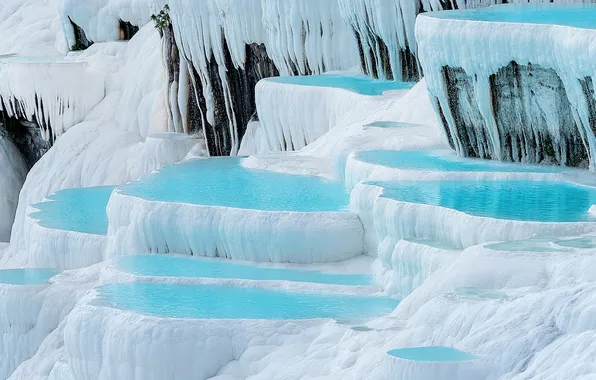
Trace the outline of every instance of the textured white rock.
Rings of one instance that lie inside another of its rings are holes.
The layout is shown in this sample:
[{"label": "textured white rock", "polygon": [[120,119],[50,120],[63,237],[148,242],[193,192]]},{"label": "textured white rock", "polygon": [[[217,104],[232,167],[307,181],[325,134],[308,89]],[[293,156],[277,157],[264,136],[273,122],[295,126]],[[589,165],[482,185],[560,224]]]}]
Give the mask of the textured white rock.
[{"label": "textured white rock", "polygon": [[60,11],[61,0],[7,0],[0,3],[0,33],[3,37],[0,41],[0,55],[11,54],[19,54],[27,56],[58,56],[67,52],[68,48],[60,19]]},{"label": "textured white rock", "polygon": [[362,226],[357,215],[349,212],[294,212],[251,210],[217,206],[209,206],[151,201],[119,193],[116,189],[109,201],[107,211],[109,221],[108,234],[108,245],[105,257],[110,258],[126,255],[144,253],[181,253],[212,257],[222,257],[242,260],[303,263],[341,261],[362,254]]},{"label": "textured white rock", "polygon": [[253,346],[281,345],[294,339],[312,340],[319,329],[327,321],[315,320],[293,321],[194,319],[175,319],[146,316],[127,311],[91,305],[94,293],[90,293],[86,298],[69,316],[64,335],[69,367],[73,377],[82,380],[134,379],[187,379],[189,374],[198,380],[214,377],[223,366],[239,358]]},{"label": "textured white rock", "polygon": [[40,125],[42,135],[45,140],[53,141],[72,126],[82,121],[85,116],[105,97],[105,72],[90,69],[88,64],[83,61],[65,60],[60,58],[37,61],[26,57],[17,57],[0,58],[0,111],[5,110],[9,116],[17,118],[23,117],[31,121],[36,120]]},{"label": "textured white rock", "polygon": [[[43,344],[44,340],[48,337],[54,342],[60,338],[55,336],[55,329],[60,330],[59,326],[71,311],[80,297],[93,286],[97,278],[98,269],[92,268],[78,272],[68,272],[54,276],[47,285],[16,285],[0,284],[0,335],[1,339],[0,352],[0,376],[7,379],[19,365],[33,356]],[[54,365],[53,355],[51,360],[44,361],[37,361],[33,368],[40,374],[49,371]],[[38,378],[29,373],[19,378],[24,379],[31,379]],[[47,347],[48,351],[54,352],[53,348]]]},{"label": "textured white rock", "polygon": [[377,253],[378,258],[375,264],[375,281],[383,288],[386,293],[401,299],[405,298],[415,289],[421,285],[434,273],[450,264],[459,257],[460,251],[446,245],[429,241],[403,240],[396,240],[391,236],[387,236],[380,242]]}]

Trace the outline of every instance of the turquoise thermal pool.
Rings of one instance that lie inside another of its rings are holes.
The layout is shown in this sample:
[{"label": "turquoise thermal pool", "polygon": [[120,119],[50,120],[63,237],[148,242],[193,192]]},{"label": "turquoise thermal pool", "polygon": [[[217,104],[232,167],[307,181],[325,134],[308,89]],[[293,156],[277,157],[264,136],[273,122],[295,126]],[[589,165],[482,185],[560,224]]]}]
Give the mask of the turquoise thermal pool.
[{"label": "turquoise thermal pool", "polygon": [[31,217],[39,220],[38,224],[44,227],[52,229],[67,230],[90,234],[103,235],[107,234],[108,221],[106,211],[107,204],[114,187],[112,186],[80,188],[61,190],[49,196],[47,201],[31,206],[39,211],[31,212]]},{"label": "turquoise thermal pool", "polygon": [[398,304],[398,300],[380,297],[314,293],[302,293],[288,292],[258,288],[247,288],[228,286],[206,285],[186,285],[134,283],[104,285],[97,288],[98,295],[93,305],[133,311],[138,313],[168,318],[220,319],[253,319],[276,320],[288,319],[341,318],[373,318],[391,313]]},{"label": "turquoise thermal pool", "polygon": [[324,75],[296,76],[271,77],[263,80],[278,83],[296,85],[322,87],[327,87],[344,89],[364,95],[372,95],[376,96],[384,94],[382,92],[397,90],[406,90],[412,88],[415,83],[407,82],[401,82],[385,80],[379,80],[364,76],[352,76],[332,74]]},{"label": "turquoise thermal pool", "polygon": [[543,24],[567,26],[579,28],[592,29],[596,28],[596,7],[591,4],[507,4],[478,9],[469,9],[463,10],[434,12],[426,14],[436,18],[493,22]]},{"label": "turquoise thermal pool", "polygon": [[478,359],[478,357],[474,355],[449,347],[436,346],[431,346],[427,347],[420,347],[396,349],[387,352],[391,356],[411,361],[434,362],[458,362],[469,361]]},{"label": "turquoise thermal pool", "polygon": [[386,150],[372,150],[370,151],[363,151],[356,153],[356,158],[361,161],[374,164],[405,170],[442,171],[451,172],[536,172],[538,173],[561,172],[561,168],[554,166],[532,165],[526,165],[469,158],[463,158],[456,156],[453,152],[439,151],[435,152],[429,151],[408,151]]},{"label": "turquoise thermal pool", "polygon": [[59,271],[54,269],[9,269],[5,270],[0,270],[0,284],[19,285],[45,285],[51,278],[59,273]]},{"label": "turquoise thermal pool", "polygon": [[347,211],[349,203],[349,196],[345,191],[341,183],[314,176],[285,174],[269,171],[249,169],[242,167],[242,158],[227,157],[219,158],[202,159],[169,166],[157,173],[146,176],[135,182],[121,186],[117,189],[123,194],[154,201],[174,202],[212,206],[221,206],[235,208],[274,211],[317,212],[328,212]]},{"label": "turquoise thermal pool", "polygon": [[594,217],[588,213],[589,208],[596,203],[596,189],[572,184],[541,181],[403,181],[401,182],[367,182],[384,188],[382,197],[405,202],[438,206],[456,210],[470,215],[500,219],[527,221],[550,222],[594,222]]},{"label": "turquoise thermal pool", "polygon": [[485,245],[486,248],[499,251],[522,252],[524,251],[529,252],[539,252],[543,253],[552,252],[567,252],[569,249],[554,243],[552,237],[540,237],[538,238],[533,238],[521,240],[508,241]]},{"label": "turquoise thermal pool", "polygon": [[282,280],[300,282],[357,286],[358,285],[372,285],[372,279],[369,275],[349,274],[333,274],[310,270],[266,267],[234,262],[229,260],[215,260],[163,255],[134,255],[124,257],[118,260],[117,265],[118,269],[135,275],[192,278],[217,278],[259,280]]}]

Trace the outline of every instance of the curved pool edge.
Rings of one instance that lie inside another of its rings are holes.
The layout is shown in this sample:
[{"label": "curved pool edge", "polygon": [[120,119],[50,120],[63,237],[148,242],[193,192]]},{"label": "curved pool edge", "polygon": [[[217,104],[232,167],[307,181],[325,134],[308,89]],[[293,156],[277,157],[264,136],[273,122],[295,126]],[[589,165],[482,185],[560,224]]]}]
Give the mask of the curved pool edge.
[{"label": "curved pool edge", "polygon": [[341,261],[363,254],[363,227],[357,215],[350,212],[295,212],[254,210],[146,200],[135,196],[125,195],[117,191],[112,194],[107,209],[109,223],[108,230],[108,244],[104,257],[108,259],[128,254],[143,253],[176,253],[212,257],[222,257],[241,260],[301,263],[305,264],[324,261]]},{"label": "curved pool edge", "polygon": [[406,359],[390,355],[388,351],[384,357],[387,379],[392,380],[406,379],[413,380],[445,379],[454,380],[486,379],[489,374],[493,375],[495,370],[489,361],[484,358],[477,356],[473,359],[460,361],[422,361]]},{"label": "curved pool edge", "polygon": [[572,174],[562,170],[559,172],[535,172],[513,171],[509,172],[485,171],[444,171],[437,169],[419,169],[397,168],[375,163],[368,162],[359,158],[359,151],[350,153],[347,159],[345,170],[345,184],[348,191],[353,190],[360,182],[367,181],[397,181],[402,180],[406,181],[419,180],[496,180],[521,180],[564,182],[571,182],[578,185],[587,186],[576,179],[572,182]]},{"label": "curved pool edge", "polygon": [[460,211],[439,206],[411,203],[382,197],[383,187],[378,185],[362,183],[356,186],[352,194],[353,209],[358,209],[360,213],[367,214],[362,218],[368,229],[374,228],[377,241],[382,241],[385,237],[390,236],[397,240],[404,238],[412,238],[425,239],[447,243],[459,248],[465,248],[483,243],[513,240],[520,240],[532,237],[549,236],[557,237],[570,236],[577,236],[596,232],[596,222],[540,222],[509,220],[469,215]]},{"label": "curved pool edge", "polygon": [[[330,322],[323,320],[280,321],[270,320],[212,320],[163,318],[148,316],[109,307],[91,305],[97,291],[92,291],[86,295],[69,316],[64,333],[66,353],[71,371],[75,376],[83,378],[98,378],[101,371],[109,371],[111,378],[141,378],[149,380],[159,380],[167,378],[183,378],[192,373],[198,378],[208,378],[214,376],[221,367],[233,360],[237,360],[245,350],[262,339],[264,327],[267,332],[265,339],[275,336],[283,337],[300,335],[306,339],[316,334],[322,325]],[[125,363],[122,365],[113,365],[113,363]]]},{"label": "curved pool edge", "polygon": [[215,285],[230,286],[252,288],[261,288],[274,290],[315,293],[328,293],[341,295],[384,296],[379,287],[373,284],[369,285],[354,285],[326,284],[305,282],[286,280],[273,280],[230,278],[200,277],[184,277],[156,276],[137,274],[127,272],[119,268],[116,261],[113,261],[102,269],[99,280],[98,285],[118,283],[142,283],[192,285]]},{"label": "curved pool edge", "polygon": [[72,269],[90,266],[101,261],[108,241],[107,235],[99,235],[68,230],[56,229],[45,227],[39,224],[37,219],[31,216],[29,211],[35,209],[29,205],[27,215],[24,222],[24,230],[31,238],[28,244],[28,251],[27,262],[29,266],[40,267],[47,267],[63,269]]}]

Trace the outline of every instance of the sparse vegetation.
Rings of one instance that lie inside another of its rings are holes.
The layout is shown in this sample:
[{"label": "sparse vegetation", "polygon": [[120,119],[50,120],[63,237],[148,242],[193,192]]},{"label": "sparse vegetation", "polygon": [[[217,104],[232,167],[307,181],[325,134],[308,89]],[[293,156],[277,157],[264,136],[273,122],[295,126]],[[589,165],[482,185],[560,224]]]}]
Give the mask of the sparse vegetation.
[{"label": "sparse vegetation", "polygon": [[152,13],[151,18],[154,22],[156,27],[162,36],[163,36],[163,32],[165,28],[168,28],[171,24],[171,20],[169,14],[170,8],[168,4],[165,4],[162,10],[157,14],[153,14]]}]

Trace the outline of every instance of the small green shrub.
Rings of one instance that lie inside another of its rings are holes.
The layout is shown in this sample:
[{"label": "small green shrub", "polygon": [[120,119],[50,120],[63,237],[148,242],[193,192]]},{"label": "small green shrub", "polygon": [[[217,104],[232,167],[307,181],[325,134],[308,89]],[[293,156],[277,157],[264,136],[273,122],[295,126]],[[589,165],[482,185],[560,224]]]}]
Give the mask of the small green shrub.
[{"label": "small green shrub", "polygon": [[169,14],[170,9],[168,4],[166,4],[161,11],[157,14],[152,14],[151,17],[155,24],[156,29],[157,28],[161,35],[163,35],[163,31],[171,25],[171,20]]}]

